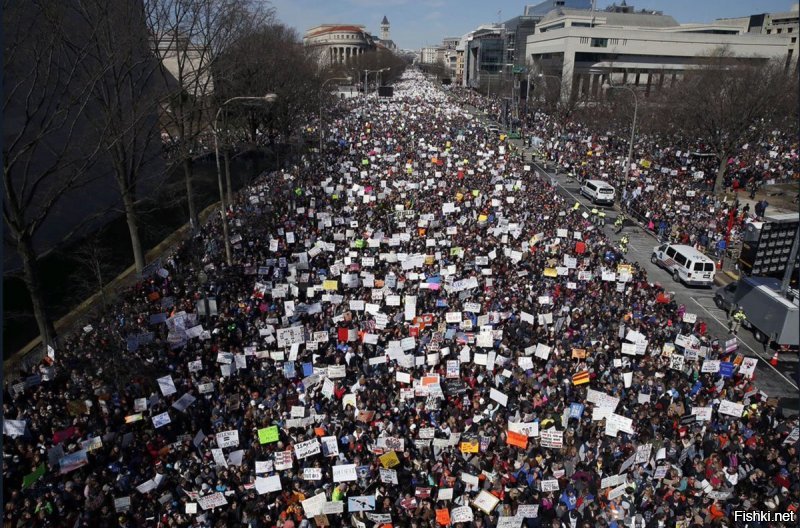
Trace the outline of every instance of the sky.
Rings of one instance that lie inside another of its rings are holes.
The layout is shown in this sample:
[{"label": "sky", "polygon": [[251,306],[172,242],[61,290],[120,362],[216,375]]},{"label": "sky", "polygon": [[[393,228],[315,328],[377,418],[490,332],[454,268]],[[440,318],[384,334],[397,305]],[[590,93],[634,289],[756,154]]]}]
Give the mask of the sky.
[{"label": "sky", "polygon": [[[381,19],[385,14],[391,24],[390,35],[400,49],[415,49],[440,43],[443,37],[460,36],[483,24],[507,20],[523,13],[525,1],[499,0],[269,0],[276,9],[278,18],[286,25],[296,28],[301,36],[308,28],[325,23],[347,23],[364,25],[368,31],[377,36]],[[710,22],[717,18],[728,18],[768,12],[789,11],[794,0],[631,0],[627,3],[638,9],[660,10],[676,19],[679,23]],[[602,9],[611,4],[610,0],[597,0],[597,8]],[[527,4],[537,4],[540,0],[530,0]]]}]

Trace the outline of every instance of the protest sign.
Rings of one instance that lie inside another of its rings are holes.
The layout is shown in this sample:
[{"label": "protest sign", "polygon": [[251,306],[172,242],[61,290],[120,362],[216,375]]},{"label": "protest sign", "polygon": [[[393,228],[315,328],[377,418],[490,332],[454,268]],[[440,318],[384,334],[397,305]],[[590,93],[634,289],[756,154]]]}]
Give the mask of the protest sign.
[{"label": "protest sign", "polygon": [[354,464],[344,464],[342,465],[336,465],[332,467],[333,475],[333,482],[349,482],[357,480],[356,465]]},{"label": "protest sign", "polygon": [[279,441],[279,433],[278,426],[268,426],[270,427],[259,429],[257,430],[259,441],[262,444],[273,443]]},{"label": "protest sign", "polygon": [[298,460],[301,460],[310,456],[312,456],[321,452],[321,448],[319,443],[316,438],[306,441],[295,444],[294,448],[295,450],[295,455]]}]

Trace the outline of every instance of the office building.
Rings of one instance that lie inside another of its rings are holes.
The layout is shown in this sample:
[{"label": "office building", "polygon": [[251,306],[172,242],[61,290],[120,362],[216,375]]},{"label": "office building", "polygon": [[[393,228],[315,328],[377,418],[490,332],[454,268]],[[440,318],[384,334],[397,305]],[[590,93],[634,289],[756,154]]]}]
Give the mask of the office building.
[{"label": "office building", "polygon": [[[613,5],[603,11],[559,7],[551,11],[538,22],[534,34],[527,38],[526,56],[538,72],[561,77],[561,98],[565,100],[571,97],[597,97],[604,81],[638,87],[646,96],[653,90],[672,83],[687,70],[698,66],[705,57],[725,46],[733,55],[749,61],[779,59],[787,55],[793,33],[784,32],[780,34],[750,31],[749,25],[738,19],[721,19],[709,24],[680,24],[672,17],[656,11],[637,10],[623,1],[619,6]],[[786,18],[776,17],[774,22],[769,22],[772,28],[779,26],[792,27],[782,22]]]},{"label": "office building", "polygon": [[427,46],[422,48],[420,52],[419,61],[423,64],[435,64],[442,56],[442,50],[441,46]]}]

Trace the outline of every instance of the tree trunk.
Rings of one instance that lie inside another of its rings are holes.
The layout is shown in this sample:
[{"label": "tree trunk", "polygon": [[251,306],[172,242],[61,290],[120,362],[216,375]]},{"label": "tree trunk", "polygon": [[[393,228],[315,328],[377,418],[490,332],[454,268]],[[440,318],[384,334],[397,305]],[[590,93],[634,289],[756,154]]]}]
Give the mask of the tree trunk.
[{"label": "tree trunk", "polygon": [[193,188],[192,165],[192,160],[187,156],[183,161],[184,175],[189,213],[189,221],[193,232],[200,228],[199,221],[196,209],[194,192]]},{"label": "tree trunk", "polygon": [[728,164],[728,157],[727,153],[723,153],[720,157],[720,161],[712,191],[721,192],[723,189],[724,179],[726,171]]},{"label": "tree trunk", "polygon": [[48,345],[54,345],[57,337],[56,331],[45,300],[38,265],[38,259],[32,245],[32,240],[27,237],[22,237],[17,248],[22,259],[23,263],[23,277],[31,299],[34,315],[42,342],[45,347]]},{"label": "tree trunk", "polygon": [[146,264],[138,229],[138,215],[135,208],[135,201],[130,190],[123,192],[123,204],[125,209],[126,219],[128,225],[130,240],[134,257],[136,269],[137,273],[141,273]]},{"label": "tree trunk", "polygon": [[230,152],[228,148],[225,148],[223,152],[224,158],[224,166],[226,179],[227,189],[227,193],[226,202],[229,207],[232,206],[233,201],[232,196],[233,193],[230,169]]}]

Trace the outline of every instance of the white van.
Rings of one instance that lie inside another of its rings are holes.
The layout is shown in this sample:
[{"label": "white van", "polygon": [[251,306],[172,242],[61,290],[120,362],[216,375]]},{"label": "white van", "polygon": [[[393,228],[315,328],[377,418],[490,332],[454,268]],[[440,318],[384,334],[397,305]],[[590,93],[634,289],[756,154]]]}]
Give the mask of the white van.
[{"label": "white van", "polygon": [[677,282],[682,282],[689,285],[712,286],[716,269],[714,261],[691,246],[683,245],[663,244],[654,248],[651,258],[651,262],[660,266],[671,272],[673,279]]},{"label": "white van", "polygon": [[614,188],[604,181],[598,180],[586,180],[580,190],[581,193],[588,198],[595,204],[607,204],[612,205],[614,201],[615,192]]}]

